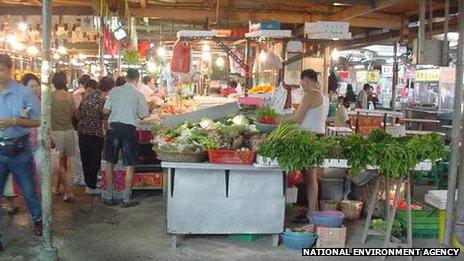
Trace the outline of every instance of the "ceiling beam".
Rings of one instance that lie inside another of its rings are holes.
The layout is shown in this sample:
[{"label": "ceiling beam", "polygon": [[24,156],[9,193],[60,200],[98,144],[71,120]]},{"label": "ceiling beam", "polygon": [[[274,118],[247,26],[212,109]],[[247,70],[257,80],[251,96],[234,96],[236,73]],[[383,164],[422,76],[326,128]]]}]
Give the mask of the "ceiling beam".
[{"label": "ceiling beam", "polygon": [[347,8],[341,11],[340,11],[328,16],[329,21],[330,20],[337,21],[344,21],[348,20],[368,14],[391,6],[396,4],[400,2],[406,2],[406,0],[379,0],[377,1],[373,1],[374,4],[370,5],[360,5]]},{"label": "ceiling beam", "polygon": [[[284,24],[303,24],[301,23],[320,20],[320,15],[314,15],[306,12],[272,11],[256,10],[254,11],[237,9],[232,12],[225,10],[221,10],[219,14],[219,19],[224,20],[229,19],[233,21],[244,22],[252,21],[257,22],[262,21],[277,20]],[[216,11],[212,9],[177,8],[172,7],[156,6],[158,7],[140,8],[131,8],[131,15],[137,17],[147,17],[161,19],[170,19],[174,17],[178,20],[191,21],[203,21],[207,18],[212,21],[216,19]],[[402,18],[383,20],[376,18],[365,18],[359,17],[351,20],[349,25],[356,27],[397,29],[401,28],[402,22]]]},{"label": "ceiling beam", "polygon": [[[3,5],[0,9],[0,15],[42,15],[42,8],[39,6],[31,6]],[[53,6],[52,9],[52,15],[94,15],[94,10],[89,6]]]}]

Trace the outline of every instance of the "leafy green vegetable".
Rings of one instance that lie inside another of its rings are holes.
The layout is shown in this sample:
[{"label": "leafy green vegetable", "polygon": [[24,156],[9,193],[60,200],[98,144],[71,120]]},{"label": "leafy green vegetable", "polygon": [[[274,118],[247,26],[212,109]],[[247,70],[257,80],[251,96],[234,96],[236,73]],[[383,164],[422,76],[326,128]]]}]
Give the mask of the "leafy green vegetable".
[{"label": "leafy green vegetable", "polygon": [[273,119],[277,119],[280,117],[278,113],[277,113],[272,109],[264,107],[259,107],[255,112],[255,114],[258,120],[259,119],[265,117],[269,117]]},{"label": "leafy green vegetable", "polygon": [[[379,231],[386,231],[387,226],[387,222],[381,219],[375,219],[371,221],[370,227],[373,229]],[[393,223],[392,235],[397,236],[401,236],[403,232],[403,229],[401,223],[397,220],[395,219]]]}]

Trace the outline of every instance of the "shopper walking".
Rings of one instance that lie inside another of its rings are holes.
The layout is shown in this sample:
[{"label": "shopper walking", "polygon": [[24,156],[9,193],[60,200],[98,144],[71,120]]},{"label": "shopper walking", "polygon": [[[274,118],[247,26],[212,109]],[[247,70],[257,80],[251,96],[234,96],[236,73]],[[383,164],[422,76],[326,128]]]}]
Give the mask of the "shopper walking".
[{"label": "shopper walking", "polygon": [[63,200],[66,202],[73,200],[73,194],[71,184],[71,177],[73,161],[72,161],[76,151],[75,142],[74,131],[72,123],[72,119],[75,111],[75,107],[72,95],[67,90],[67,80],[65,72],[58,72],[53,75],[52,80],[55,90],[52,94],[51,109],[51,120],[52,136],[56,145],[56,149],[59,159],[59,163],[60,167],[53,190],[53,193],[57,195],[61,192],[60,188],[62,187],[64,193]]},{"label": "shopper walking", "polygon": [[[291,120],[292,121],[300,124],[301,128],[310,131],[319,135],[324,135],[327,116],[329,109],[329,98],[322,93],[320,85],[317,78],[317,73],[311,69],[306,69],[301,74],[301,85],[304,95],[301,103]],[[312,222],[312,216],[318,207],[318,195],[317,168],[313,168],[308,170],[303,170],[305,180],[308,205],[308,212],[302,215],[297,218],[299,222],[305,223],[309,221]]]},{"label": "shopper walking", "polygon": [[155,93],[154,87],[155,85],[155,81],[153,77],[147,75],[142,78],[142,82],[137,85],[137,87],[138,91],[142,93],[147,101],[151,101],[152,97]]},{"label": "shopper walking", "polygon": [[139,72],[134,69],[128,69],[126,78],[127,82],[124,86],[116,88],[109,92],[108,97],[104,106],[104,112],[109,115],[109,120],[110,128],[107,134],[105,146],[104,158],[107,163],[106,174],[107,190],[102,192],[102,198],[105,203],[109,205],[114,205],[113,176],[114,165],[118,162],[119,151],[122,150],[123,165],[126,166],[125,187],[123,194],[122,207],[131,207],[137,205],[138,202],[130,200],[132,179],[134,171],[134,166],[137,160],[137,147],[136,127],[138,120],[147,117],[149,114],[146,101],[143,95],[135,89],[139,78]]},{"label": "shopper walking", "polygon": [[79,121],[78,125],[79,143],[80,151],[86,186],[86,193],[92,195],[98,194],[102,191],[97,187],[97,175],[100,170],[101,165],[102,151],[104,143],[104,130],[107,126],[107,116],[103,114],[103,109],[108,92],[114,87],[115,81],[110,77],[103,77],[100,81],[98,90],[87,96],[82,102],[79,107],[76,115]]},{"label": "shopper walking", "polygon": [[125,77],[121,76],[118,76],[115,82],[115,87],[123,86],[126,82],[126,81]]},{"label": "shopper walking", "polygon": [[[0,197],[3,196],[7,176],[10,172],[18,184],[34,222],[34,231],[36,235],[41,236],[42,232],[42,217],[41,206],[36,193],[33,175],[32,156],[29,141],[29,129],[38,127],[40,124],[40,109],[37,98],[33,94],[31,90],[13,80],[12,75],[12,70],[13,64],[11,58],[5,54],[0,54]],[[3,248],[0,235],[0,252]]]},{"label": "shopper walking", "polygon": [[349,100],[350,102],[351,103],[355,103],[357,101],[357,97],[353,90],[353,88],[352,84],[347,84],[347,88],[345,98]]},{"label": "shopper walking", "polygon": [[[73,97],[76,110],[82,101],[85,97],[87,95],[93,92],[97,87],[97,82],[93,83],[91,78],[88,74],[83,74],[78,80],[78,87],[73,93]],[[83,186],[85,185],[82,166],[81,161],[81,155],[79,151],[79,144],[77,130],[74,133],[76,151],[75,156],[73,162],[73,172],[74,184],[79,186]],[[73,118],[73,125],[76,130],[77,128],[77,119]]]}]

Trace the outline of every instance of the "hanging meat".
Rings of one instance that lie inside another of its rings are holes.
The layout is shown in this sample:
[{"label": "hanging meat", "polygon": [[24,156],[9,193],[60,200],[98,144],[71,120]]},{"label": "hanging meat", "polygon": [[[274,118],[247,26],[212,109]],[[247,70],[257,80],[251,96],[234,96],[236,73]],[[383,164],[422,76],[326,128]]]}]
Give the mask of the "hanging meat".
[{"label": "hanging meat", "polygon": [[171,63],[171,71],[173,72],[184,73],[188,73],[190,70],[191,57],[190,52],[190,48],[187,43],[183,42],[176,42],[173,48],[173,57]]}]

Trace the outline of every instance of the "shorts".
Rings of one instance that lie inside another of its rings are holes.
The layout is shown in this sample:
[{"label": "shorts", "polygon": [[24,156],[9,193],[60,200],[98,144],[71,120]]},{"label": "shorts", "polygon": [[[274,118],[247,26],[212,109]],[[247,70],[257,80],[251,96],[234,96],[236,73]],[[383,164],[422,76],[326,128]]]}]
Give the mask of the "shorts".
[{"label": "shorts", "polygon": [[74,133],[74,129],[69,129],[71,130],[61,131],[53,131],[53,135],[55,143],[55,148],[57,152],[59,157],[74,157],[76,152],[75,138]]},{"label": "shorts", "polygon": [[104,160],[109,163],[116,164],[118,163],[119,153],[121,149],[122,153],[123,166],[133,166],[137,163],[138,159],[138,149],[137,151],[138,141],[135,126],[130,125],[121,123],[110,123],[110,129],[107,133],[104,148]]}]

